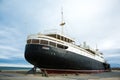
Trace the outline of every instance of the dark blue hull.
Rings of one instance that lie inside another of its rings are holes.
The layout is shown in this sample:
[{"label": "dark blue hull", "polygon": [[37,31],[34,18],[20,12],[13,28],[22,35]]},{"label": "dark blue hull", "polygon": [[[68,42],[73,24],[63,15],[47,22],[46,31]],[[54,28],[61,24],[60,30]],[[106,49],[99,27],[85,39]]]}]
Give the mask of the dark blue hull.
[{"label": "dark blue hull", "polygon": [[98,61],[84,56],[68,51],[67,51],[63,49],[53,47],[37,44],[27,44],[25,50],[25,59],[30,63],[37,67],[42,68],[40,69],[53,70],[70,70],[79,71],[83,70],[84,71],[89,70],[87,71],[91,70],[94,71],[98,70],[102,71],[111,69],[110,68],[110,65],[106,63],[103,63]]}]

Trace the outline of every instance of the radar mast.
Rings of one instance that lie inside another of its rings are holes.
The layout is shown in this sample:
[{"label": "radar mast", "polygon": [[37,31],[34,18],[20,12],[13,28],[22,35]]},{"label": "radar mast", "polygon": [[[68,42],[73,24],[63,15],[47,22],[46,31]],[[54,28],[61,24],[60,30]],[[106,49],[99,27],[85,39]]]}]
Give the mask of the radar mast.
[{"label": "radar mast", "polygon": [[62,35],[64,31],[63,28],[65,24],[63,17],[63,8],[61,8],[61,24],[60,22],[61,29],[61,33]]}]

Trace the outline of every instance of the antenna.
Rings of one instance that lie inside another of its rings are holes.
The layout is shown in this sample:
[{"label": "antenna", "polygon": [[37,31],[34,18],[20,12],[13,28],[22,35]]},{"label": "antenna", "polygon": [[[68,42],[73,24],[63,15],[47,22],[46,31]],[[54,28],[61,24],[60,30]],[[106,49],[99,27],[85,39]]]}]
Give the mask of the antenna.
[{"label": "antenna", "polygon": [[98,51],[99,50],[97,44],[96,45],[96,51]]},{"label": "antenna", "polygon": [[63,27],[65,24],[64,20],[63,19],[63,8],[61,8],[61,24],[60,22],[61,30],[62,35],[63,33]]}]

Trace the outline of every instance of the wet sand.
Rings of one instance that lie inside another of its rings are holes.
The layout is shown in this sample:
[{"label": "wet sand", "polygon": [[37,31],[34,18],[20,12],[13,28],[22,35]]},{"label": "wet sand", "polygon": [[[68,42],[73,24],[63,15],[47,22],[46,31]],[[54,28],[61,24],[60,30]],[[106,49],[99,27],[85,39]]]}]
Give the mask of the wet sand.
[{"label": "wet sand", "polygon": [[74,75],[76,74],[70,75],[71,74],[67,75],[63,74],[64,75],[49,75],[49,77],[43,77],[42,74],[36,73],[38,74],[32,75],[34,74],[26,74],[26,72],[22,72],[18,71],[20,72],[14,71],[4,71],[0,72],[0,80],[120,80],[120,71],[105,72],[101,73],[88,74],[84,74]]}]

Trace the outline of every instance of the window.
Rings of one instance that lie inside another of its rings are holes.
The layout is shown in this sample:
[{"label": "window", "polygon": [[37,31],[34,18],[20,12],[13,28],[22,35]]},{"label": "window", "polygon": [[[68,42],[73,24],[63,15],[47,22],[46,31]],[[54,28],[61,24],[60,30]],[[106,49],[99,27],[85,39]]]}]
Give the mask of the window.
[{"label": "window", "polygon": [[63,45],[59,44],[57,44],[58,49],[59,48],[63,48]]},{"label": "window", "polygon": [[26,41],[28,42],[26,43],[31,43],[31,39],[30,39]]},{"label": "window", "polygon": [[61,39],[59,35],[58,34],[57,39]]},{"label": "window", "polygon": [[50,42],[49,45],[56,47],[56,43]]},{"label": "window", "polygon": [[41,44],[45,44],[48,45],[48,41],[42,40],[41,39]]},{"label": "window", "polygon": [[59,44],[57,44],[58,49],[59,48],[66,49],[69,47]]},{"label": "window", "polygon": [[38,42],[39,44],[39,40],[35,39],[33,39],[32,42],[33,43],[37,44]]}]

